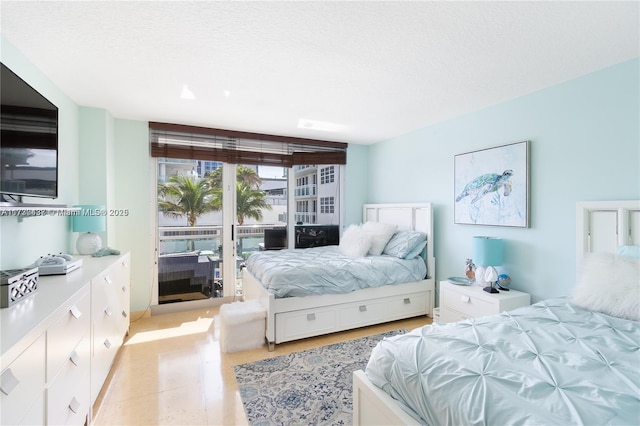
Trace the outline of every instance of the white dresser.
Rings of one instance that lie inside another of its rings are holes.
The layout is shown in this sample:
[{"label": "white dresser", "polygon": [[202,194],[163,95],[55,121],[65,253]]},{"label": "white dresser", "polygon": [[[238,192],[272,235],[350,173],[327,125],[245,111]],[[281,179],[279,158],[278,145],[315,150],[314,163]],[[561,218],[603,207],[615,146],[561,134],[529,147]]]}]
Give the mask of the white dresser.
[{"label": "white dresser", "polygon": [[90,422],[92,406],[106,378],[129,327],[130,275],[130,254],[96,258],[82,256],[83,267],[64,276],[40,276],[37,292],[11,307],[0,310],[1,351],[0,366],[0,424],[29,424],[82,425]]},{"label": "white dresser", "polygon": [[439,303],[440,311],[440,322],[453,322],[465,319],[498,314],[504,311],[508,311],[530,304],[530,294],[515,290],[503,291],[496,293],[491,293],[485,292],[481,286],[477,285],[463,286],[452,284],[447,281],[440,281]]}]

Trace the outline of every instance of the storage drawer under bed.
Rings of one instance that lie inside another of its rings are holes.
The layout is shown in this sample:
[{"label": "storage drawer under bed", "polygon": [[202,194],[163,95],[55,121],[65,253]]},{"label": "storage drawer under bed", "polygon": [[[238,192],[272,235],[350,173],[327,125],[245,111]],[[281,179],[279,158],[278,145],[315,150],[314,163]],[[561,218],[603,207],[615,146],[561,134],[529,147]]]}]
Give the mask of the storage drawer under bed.
[{"label": "storage drawer under bed", "polygon": [[421,292],[389,298],[372,299],[367,301],[361,301],[317,308],[313,308],[276,314],[275,319],[275,342],[279,343],[334,332],[415,316],[424,315],[428,313],[427,293]]},{"label": "storage drawer under bed", "polygon": [[337,324],[337,315],[335,307],[326,307],[324,308],[310,309],[276,314],[275,318],[276,324],[276,333],[275,338],[277,343],[313,336],[320,334],[329,333],[336,330]]},{"label": "storage drawer under bed", "polygon": [[426,306],[427,298],[425,293],[416,293],[388,299],[377,299],[369,301],[342,305],[338,307],[338,322],[345,328],[364,326],[381,322],[381,320],[391,321],[395,319],[405,318],[413,314],[417,315],[426,314],[427,307]]}]

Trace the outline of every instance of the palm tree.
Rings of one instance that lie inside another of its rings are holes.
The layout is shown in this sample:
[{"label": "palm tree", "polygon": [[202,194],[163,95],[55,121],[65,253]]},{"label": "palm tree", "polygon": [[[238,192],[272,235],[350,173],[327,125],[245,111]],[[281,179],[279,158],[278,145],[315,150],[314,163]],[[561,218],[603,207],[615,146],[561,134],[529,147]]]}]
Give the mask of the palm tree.
[{"label": "palm tree", "polygon": [[[252,218],[259,221],[263,218],[262,209],[271,210],[271,206],[265,199],[265,192],[259,189],[262,180],[253,168],[242,165],[236,166],[236,213],[239,226],[244,223],[245,218]],[[212,204],[215,210],[221,210],[222,206],[222,168],[219,168],[207,174],[206,179],[209,183],[212,189],[213,200]]]},{"label": "palm tree", "polygon": [[258,188],[262,181],[261,179],[254,169],[248,167],[243,165],[237,165],[236,172],[237,182],[243,182],[250,186],[250,187],[254,187]]},{"label": "palm tree", "polygon": [[214,191],[207,180],[199,180],[186,176],[171,176],[166,183],[159,185],[159,192],[158,208],[167,216],[175,218],[185,216],[187,217],[188,226],[192,227],[196,226],[198,217],[203,214],[215,210],[214,195]]},{"label": "palm tree", "polygon": [[[251,168],[244,165],[238,165],[236,168],[236,176],[237,182],[243,182],[249,185],[249,186],[258,188],[262,181],[261,179],[254,169]],[[206,175],[206,179],[209,180],[211,187],[222,187],[222,167],[218,167],[218,168],[210,172]]]},{"label": "palm tree", "polygon": [[272,209],[271,205],[265,200],[265,192],[261,190],[252,188],[251,186],[244,182],[238,182],[236,186],[237,190],[236,201],[237,210],[236,210],[238,225],[243,225],[245,218],[251,218],[257,221],[261,221],[263,217],[262,211],[263,209],[270,210]]},{"label": "palm tree", "polygon": [[[243,165],[236,166],[236,213],[238,225],[243,225],[245,218],[252,218],[259,221],[263,218],[262,209],[272,210],[272,206],[265,200],[265,192],[259,189],[262,181],[254,169]],[[219,168],[207,174],[205,178],[212,189],[213,199],[212,204],[215,210],[222,210],[222,168]],[[243,252],[242,244],[243,239],[239,238],[238,243],[239,243],[238,254]]]}]

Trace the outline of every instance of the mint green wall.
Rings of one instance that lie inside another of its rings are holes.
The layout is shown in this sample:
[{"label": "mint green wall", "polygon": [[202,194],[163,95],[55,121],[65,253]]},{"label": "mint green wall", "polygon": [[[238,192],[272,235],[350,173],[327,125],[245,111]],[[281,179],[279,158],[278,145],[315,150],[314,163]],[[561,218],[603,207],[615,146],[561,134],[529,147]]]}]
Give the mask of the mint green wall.
[{"label": "mint green wall", "polygon": [[368,190],[368,146],[350,144],[347,151],[347,158],[346,175],[344,180],[345,194],[345,204],[344,225],[359,223],[362,221],[362,205],[367,202]]},{"label": "mint green wall", "polygon": [[[103,245],[125,252],[131,252],[131,308],[133,312],[144,311],[149,304],[153,272],[153,243],[155,236],[151,219],[153,215],[149,189],[151,177],[148,142],[148,123],[113,118],[108,111],[98,108],[80,107],[80,177],[79,191],[81,204],[101,204],[107,207],[107,231],[102,233]],[[111,214],[112,210],[122,212],[118,214]]]},{"label": "mint green wall", "polygon": [[[108,197],[108,186],[110,170],[107,159],[110,148],[113,143],[110,130],[113,120],[108,112],[103,109],[84,107],[79,107],[79,154],[80,158],[79,167],[81,178],[79,182],[79,204],[102,205],[109,208],[111,204]],[[112,245],[113,237],[113,221],[111,217],[107,216],[106,232],[100,233],[104,246]]]},{"label": "mint green wall", "polygon": [[[575,280],[575,205],[577,201],[629,199],[640,199],[640,61],[635,59],[516,99],[370,146],[368,152],[368,202],[433,202],[435,206],[435,236],[436,276],[437,280],[463,275],[465,258],[471,257],[471,241],[473,235],[486,235],[504,238],[507,250],[506,263],[501,269],[512,277],[514,287],[531,293],[534,300],[569,294]],[[454,203],[453,184],[454,155],[524,140],[531,140],[530,191],[531,214],[530,229],[460,225],[453,224]]]},{"label": "mint green wall", "polygon": [[[48,199],[25,197],[23,201],[27,203],[76,205],[79,197],[79,142],[78,129],[79,113],[76,104],[55,86],[6,39],[0,35],[0,60],[22,78],[59,108],[59,195],[57,199]],[[0,217],[0,269],[22,268],[30,265],[38,257],[48,253],[71,252],[70,217],[26,217],[21,223],[16,217]]]},{"label": "mint green wall", "polygon": [[150,190],[152,183],[156,178],[156,170],[152,170],[149,149],[148,123],[144,122],[116,119],[114,127],[115,142],[114,146],[115,172],[112,182],[114,186],[115,200],[112,208],[129,211],[126,216],[114,218],[116,231],[114,248],[131,252],[131,312],[144,311],[150,304],[153,273],[155,231],[153,219],[155,210],[155,199]]}]

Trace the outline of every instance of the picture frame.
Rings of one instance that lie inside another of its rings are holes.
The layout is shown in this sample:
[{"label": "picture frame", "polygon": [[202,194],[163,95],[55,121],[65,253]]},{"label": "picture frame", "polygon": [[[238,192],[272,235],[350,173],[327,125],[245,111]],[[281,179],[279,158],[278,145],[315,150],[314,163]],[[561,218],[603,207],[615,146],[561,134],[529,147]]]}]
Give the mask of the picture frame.
[{"label": "picture frame", "polygon": [[529,228],[529,191],[530,181],[529,174],[530,140],[460,154],[454,156],[454,224],[461,224],[499,226]]}]

